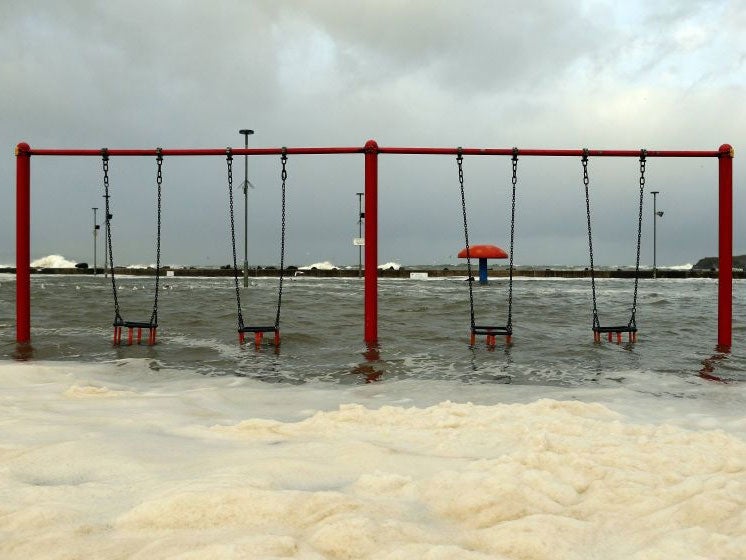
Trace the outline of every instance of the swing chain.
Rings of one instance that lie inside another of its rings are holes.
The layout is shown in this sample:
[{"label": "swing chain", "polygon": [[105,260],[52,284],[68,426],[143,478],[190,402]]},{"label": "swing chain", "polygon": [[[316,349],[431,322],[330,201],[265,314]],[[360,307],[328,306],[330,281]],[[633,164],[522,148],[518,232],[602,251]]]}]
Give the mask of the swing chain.
[{"label": "swing chain", "polygon": [[150,320],[151,326],[157,326],[158,320],[158,303],[159,289],[160,267],[161,243],[161,202],[162,180],[162,163],[163,161],[162,148],[158,147],[156,150],[157,154],[157,174],[156,178],[157,186],[157,235],[156,256],[155,291],[153,308]]},{"label": "swing chain", "polygon": [[588,159],[589,153],[588,149],[584,148],[582,157],[583,175],[583,182],[585,191],[587,218],[587,225],[589,245],[590,267],[593,310],[593,328],[600,327],[600,323],[598,315],[596,293],[595,280],[594,259],[592,241],[591,216],[590,210],[589,193]]},{"label": "swing chain", "polygon": [[286,219],[286,186],[287,172],[286,167],[287,159],[287,147],[282,147],[281,163],[282,167],[281,174],[281,241],[280,264],[280,272],[278,294],[278,301],[275,322],[275,329],[279,329],[281,307],[283,290],[284,268],[285,241]]},{"label": "swing chain", "polygon": [[117,325],[123,323],[121,316],[115,279],[110,218],[110,198],[109,189],[110,185],[109,180],[109,155],[107,147],[101,150],[102,159],[103,177],[105,196],[105,210],[106,232],[112,285],[115,314],[114,324]]},{"label": "swing chain", "polygon": [[462,147],[458,147],[457,152],[457,156],[458,176],[459,180],[463,219],[468,278],[470,311],[470,321],[471,331],[473,332],[475,328],[474,306],[473,293],[473,282],[474,280],[472,272],[468,232],[464,186],[463,163],[463,151]]},{"label": "swing chain", "polygon": [[514,250],[515,218],[516,192],[518,156],[519,152],[518,147],[513,147],[512,164],[512,177],[511,181],[512,185],[511,214],[510,246],[509,263],[509,276],[508,299],[508,305],[507,330],[512,332],[512,304],[513,288]]},{"label": "swing chain", "polygon": [[226,147],[226,154],[228,182],[228,187],[230,214],[230,220],[233,264],[234,280],[237,305],[237,315],[238,329],[242,329],[244,325],[242,314],[238,276],[238,272],[236,250],[235,229],[234,210],[233,185],[233,178],[232,165],[233,159],[232,152],[232,148]]},{"label": "swing chain", "polygon": [[644,190],[646,181],[645,177],[647,149],[641,149],[640,154],[640,175],[639,182],[640,190],[637,238],[635,277],[633,297],[633,301],[629,326],[636,326],[636,306],[638,294],[639,268],[640,260],[641,240]]}]

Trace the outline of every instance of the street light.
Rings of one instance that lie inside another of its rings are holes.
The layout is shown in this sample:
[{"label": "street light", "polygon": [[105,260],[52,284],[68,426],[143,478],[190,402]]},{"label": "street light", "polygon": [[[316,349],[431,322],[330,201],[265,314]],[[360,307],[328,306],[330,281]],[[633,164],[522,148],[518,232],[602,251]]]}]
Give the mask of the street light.
[{"label": "street light", "polygon": [[661,191],[649,191],[653,196],[653,224],[654,228],[653,249],[653,278],[657,278],[657,257],[656,253],[657,249],[657,230],[656,226],[658,217],[662,217],[665,213],[662,211],[657,211],[656,205],[657,199],[657,195]]},{"label": "street light", "polygon": [[97,270],[97,233],[100,227],[97,223],[96,215],[98,208],[96,207],[92,207],[93,213],[93,274],[95,278]]},{"label": "street light", "polygon": [[[363,239],[362,230],[362,222],[365,216],[364,212],[362,210],[362,198],[365,194],[362,192],[357,192],[356,195],[358,198],[359,206],[358,210],[359,240]],[[358,277],[362,277],[362,244],[358,241],[359,262],[358,267]]]},{"label": "street light", "polygon": [[[248,186],[249,186],[247,170],[248,170],[248,155],[245,154],[244,160],[245,176],[243,185],[244,199],[244,253],[243,276],[243,283],[244,287],[248,287],[248,254],[247,247],[248,199]],[[246,150],[248,147],[248,136],[254,134],[254,131],[250,129],[242,129],[238,132],[244,136]]]}]

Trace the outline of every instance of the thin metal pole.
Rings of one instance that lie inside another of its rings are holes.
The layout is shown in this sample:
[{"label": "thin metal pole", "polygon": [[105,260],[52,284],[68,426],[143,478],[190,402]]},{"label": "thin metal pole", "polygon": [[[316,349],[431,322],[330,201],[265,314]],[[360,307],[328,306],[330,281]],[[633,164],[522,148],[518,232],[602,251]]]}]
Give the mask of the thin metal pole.
[{"label": "thin metal pole", "polygon": [[95,278],[97,271],[97,235],[98,229],[96,215],[98,208],[96,207],[92,207],[93,213],[93,274]]},{"label": "thin metal pole", "polygon": [[[243,286],[248,288],[248,185],[248,154],[244,154],[244,164],[245,176],[243,185],[244,201],[244,252],[243,275]],[[248,149],[248,136],[254,134],[254,131],[250,129],[242,129],[238,132],[244,136],[245,142],[245,149]]]},{"label": "thin metal pole", "polygon": [[653,196],[653,227],[654,231],[653,240],[653,279],[657,278],[657,232],[656,228],[657,222],[656,198],[659,191],[650,191]]},{"label": "thin metal pole", "polygon": [[[359,192],[356,194],[358,198],[359,205],[358,206],[358,218],[359,232],[358,239],[363,238],[362,231],[362,222],[364,217],[364,213],[362,211],[362,198],[365,193]],[[358,245],[359,260],[358,267],[358,278],[362,277],[362,245]]]}]

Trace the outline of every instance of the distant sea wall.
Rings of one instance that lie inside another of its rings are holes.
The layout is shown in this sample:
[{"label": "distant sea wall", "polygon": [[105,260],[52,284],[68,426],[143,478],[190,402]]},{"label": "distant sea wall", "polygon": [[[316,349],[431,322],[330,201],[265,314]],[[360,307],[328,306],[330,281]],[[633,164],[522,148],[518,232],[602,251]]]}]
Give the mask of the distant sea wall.
[{"label": "distant sea wall", "polygon": [[[535,268],[527,267],[519,267],[514,270],[514,277],[561,278],[590,278],[590,269]],[[414,268],[402,267],[398,269],[378,269],[378,276],[384,278],[409,278],[411,273],[425,273],[430,277],[466,276],[467,272],[466,268],[458,267],[438,269]],[[224,269],[189,267],[173,269],[161,269],[161,276],[188,277],[233,277],[233,269]],[[319,269],[303,270],[291,269],[285,271],[285,276],[296,276],[326,278],[345,277],[358,277],[358,269]],[[716,268],[699,269],[693,268],[689,270],[657,269],[657,278],[717,278],[718,274]],[[67,268],[32,268],[31,274],[94,275],[93,269]],[[596,278],[634,278],[636,271],[628,269],[604,269],[595,271]],[[115,268],[115,274],[123,276],[154,276],[155,268]],[[271,268],[253,268],[248,271],[249,277],[279,277],[279,270]],[[506,278],[510,275],[507,269],[501,268],[487,271],[490,278]],[[653,271],[648,268],[639,272],[640,278],[653,278]],[[733,270],[733,278],[744,278],[744,270]],[[15,273],[15,268],[2,268],[0,273]],[[103,275],[105,270],[98,268],[97,274]],[[477,276],[477,268],[472,269],[473,276]]]}]

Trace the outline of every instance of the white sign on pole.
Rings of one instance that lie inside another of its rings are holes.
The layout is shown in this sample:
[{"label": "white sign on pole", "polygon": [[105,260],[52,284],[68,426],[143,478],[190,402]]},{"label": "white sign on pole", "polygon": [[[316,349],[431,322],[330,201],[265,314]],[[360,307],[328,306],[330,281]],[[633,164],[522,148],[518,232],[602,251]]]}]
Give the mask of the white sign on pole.
[{"label": "white sign on pole", "polygon": [[353,245],[356,246],[363,246],[365,245],[365,241],[364,238],[353,238]]}]

